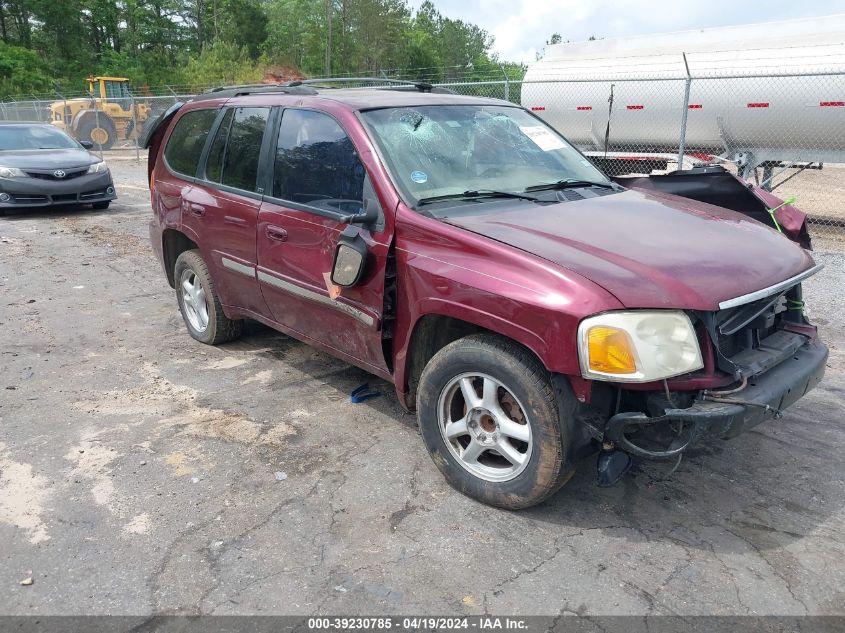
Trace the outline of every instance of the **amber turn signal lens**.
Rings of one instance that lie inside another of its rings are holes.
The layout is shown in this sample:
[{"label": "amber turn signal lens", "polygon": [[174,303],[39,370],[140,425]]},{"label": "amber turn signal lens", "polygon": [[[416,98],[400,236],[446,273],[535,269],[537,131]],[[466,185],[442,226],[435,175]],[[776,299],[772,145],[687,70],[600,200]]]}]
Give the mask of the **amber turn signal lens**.
[{"label": "amber turn signal lens", "polygon": [[622,374],[634,374],[637,370],[633,345],[628,334],[623,330],[607,326],[596,326],[589,329],[587,337],[590,370],[603,373]]}]

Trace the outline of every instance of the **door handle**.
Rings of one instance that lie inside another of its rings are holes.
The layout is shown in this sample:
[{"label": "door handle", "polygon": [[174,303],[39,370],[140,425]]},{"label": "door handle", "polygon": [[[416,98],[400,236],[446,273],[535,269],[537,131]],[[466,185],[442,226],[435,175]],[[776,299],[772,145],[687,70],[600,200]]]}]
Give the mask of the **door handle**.
[{"label": "door handle", "polygon": [[270,225],[265,228],[265,233],[268,238],[272,240],[282,242],[287,241],[288,235],[287,231],[283,228],[276,226]]},{"label": "door handle", "polygon": [[202,217],[205,215],[206,209],[203,205],[198,204],[194,203],[189,203],[190,212],[194,215],[198,217]]}]

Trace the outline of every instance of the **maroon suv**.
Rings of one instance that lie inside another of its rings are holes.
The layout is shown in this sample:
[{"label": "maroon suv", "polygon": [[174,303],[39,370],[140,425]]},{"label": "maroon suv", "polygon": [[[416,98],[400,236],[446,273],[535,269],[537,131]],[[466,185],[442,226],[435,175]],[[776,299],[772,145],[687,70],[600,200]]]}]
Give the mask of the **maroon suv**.
[{"label": "maroon suv", "polygon": [[609,180],[564,138],[529,112],[508,102],[438,93],[423,85],[402,89],[316,89],[308,84],[215,90],[165,112],[148,132],[152,219],[151,238],[192,338],[215,345],[239,336],[244,318],[255,319],[394,383],[401,404],[416,411],[423,438],[435,464],[458,490],[492,505],[522,509],[546,498],[570,478],[579,458],[598,452],[599,484],[611,484],[625,472],[632,458],[676,459],[702,436],[731,437],[782,411],[816,385],[823,375],[827,351],[804,316],[800,282],[818,270],[784,207],[774,214],[772,198],[717,167],[639,180],[629,189]]}]

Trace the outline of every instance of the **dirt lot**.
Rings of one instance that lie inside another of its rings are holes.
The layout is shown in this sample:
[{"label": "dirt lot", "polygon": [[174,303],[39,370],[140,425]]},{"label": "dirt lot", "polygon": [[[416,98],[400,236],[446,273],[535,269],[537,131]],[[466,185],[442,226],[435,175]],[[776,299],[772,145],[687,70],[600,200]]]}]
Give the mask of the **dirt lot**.
[{"label": "dirt lot", "polygon": [[[842,314],[845,262],[842,252],[818,252],[827,269],[807,284],[807,301],[833,351],[824,383],[779,420],[769,422],[735,441],[706,443],[667,478],[664,466],[640,466],[617,488],[597,489],[593,461],[584,462],[572,482],[544,505],[517,514],[495,510],[461,496],[447,486],[427,456],[412,417],[402,412],[388,385],[282,335],[256,325],[239,342],[214,349],[193,342],[184,331],[173,294],[147,244],[148,206],[144,166],[125,160],[112,161],[120,199],[109,211],[27,213],[0,220],[0,614],[288,613],[749,614],[845,614],[845,425],[845,318]],[[351,404],[348,393],[366,380],[384,390],[383,398]]]}]

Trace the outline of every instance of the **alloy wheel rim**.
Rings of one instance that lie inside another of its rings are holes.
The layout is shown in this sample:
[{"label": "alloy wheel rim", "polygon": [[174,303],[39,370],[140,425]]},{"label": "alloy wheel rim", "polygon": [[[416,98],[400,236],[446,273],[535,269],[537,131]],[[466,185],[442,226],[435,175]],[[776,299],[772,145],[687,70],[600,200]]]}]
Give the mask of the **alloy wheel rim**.
[{"label": "alloy wheel rim", "polygon": [[208,327],[209,317],[206,293],[197,276],[192,270],[186,270],[182,275],[180,285],[183,310],[186,318],[193,329],[201,333],[205,331]]},{"label": "alloy wheel rim", "polygon": [[458,375],[450,380],[442,391],[438,403],[438,425],[443,439],[453,456],[462,467],[473,475],[489,482],[505,482],[517,477],[527,466],[530,460],[533,444],[531,426],[524,407],[505,385],[487,374],[472,372]]}]

